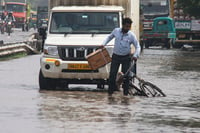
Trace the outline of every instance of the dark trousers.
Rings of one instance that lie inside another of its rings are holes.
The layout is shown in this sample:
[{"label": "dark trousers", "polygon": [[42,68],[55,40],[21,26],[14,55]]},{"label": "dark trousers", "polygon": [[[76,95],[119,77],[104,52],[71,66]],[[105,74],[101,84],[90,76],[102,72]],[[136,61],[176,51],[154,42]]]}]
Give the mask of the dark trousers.
[{"label": "dark trousers", "polygon": [[[119,55],[113,54],[112,57],[111,67],[110,68],[109,83],[108,93],[111,94],[117,89],[116,82],[116,76],[118,72],[120,64],[122,64],[122,70],[120,70],[124,73],[126,73],[126,72],[128,69],[130,65],[130,61],[131,59],[130,55],[121,56]],[[129,81],[129,80],[127,77],[123,83],[122,88],[123,86],[123,91],[124,95],[128,95]]]}]

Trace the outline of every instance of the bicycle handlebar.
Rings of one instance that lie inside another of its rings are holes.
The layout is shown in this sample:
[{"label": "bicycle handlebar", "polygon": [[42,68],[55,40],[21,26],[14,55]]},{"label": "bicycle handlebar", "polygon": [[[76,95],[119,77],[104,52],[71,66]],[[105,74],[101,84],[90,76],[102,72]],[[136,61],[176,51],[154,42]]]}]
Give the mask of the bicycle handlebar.
[{"label": "bicycle handlebar", "polygon": [[[134,60],[133,62],[132,61],[130,66],[126,73],[124,74],[124,77],[126,77],[132,69],[134,69],[134,73],[136,74],[136,66],[137,66],[137,60]],[[134,68],[135,68],[135,69]]]}]

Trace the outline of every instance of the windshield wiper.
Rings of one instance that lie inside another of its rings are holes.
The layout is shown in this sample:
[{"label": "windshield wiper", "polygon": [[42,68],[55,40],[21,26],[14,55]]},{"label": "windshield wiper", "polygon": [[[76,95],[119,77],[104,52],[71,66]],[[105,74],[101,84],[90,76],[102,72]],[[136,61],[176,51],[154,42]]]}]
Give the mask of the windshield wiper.
[{"label": "windshield wiper", "polygon": [[98,32],[100,31],[96,30],[91,32],[93,38],[95,36],[93,35],[100,33]]},{"label": "windshield wiper", "polygon": [[71,32],[64,32],[64,37],[68,36],[66,35],[73,33]]}]

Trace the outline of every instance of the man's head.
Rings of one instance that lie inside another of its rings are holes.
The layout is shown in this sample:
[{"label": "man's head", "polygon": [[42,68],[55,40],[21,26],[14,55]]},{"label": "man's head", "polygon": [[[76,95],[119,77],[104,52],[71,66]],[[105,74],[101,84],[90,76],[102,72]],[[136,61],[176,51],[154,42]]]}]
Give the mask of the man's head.
[{"label": "man's head", "polygon": [[13,12],[9,12],[8,15],[8,16],[12,16]]},{"label": "man's head", "polygon": [[127,33],[131,28],[132,20],[129,18],[124,18],[122,21],[122,31],[123,33]]}]

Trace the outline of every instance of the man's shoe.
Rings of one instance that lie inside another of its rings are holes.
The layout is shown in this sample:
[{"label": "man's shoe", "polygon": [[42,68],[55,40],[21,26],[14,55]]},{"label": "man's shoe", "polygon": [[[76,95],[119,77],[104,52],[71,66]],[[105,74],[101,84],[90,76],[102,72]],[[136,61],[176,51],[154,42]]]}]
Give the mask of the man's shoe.
[{"label": "man's shoe", "polygon": [[114,91],[120,91],[120,89],[116,88],[118,89],[114,89]]},{"label": "man's shoe", "polygon": [[128,94],[129,94],[127,90],[124,90],[123,94],[125,95],[123,96],[128,96]]},{"label": "man's shoe", "polygon": [[111,95],[115,92],[111,91],[108,91],[108,96],[113,96]]},{"label": "man's shoe", "polygon": [[112,93],[108,93],[108,97],[112,97]]}]

